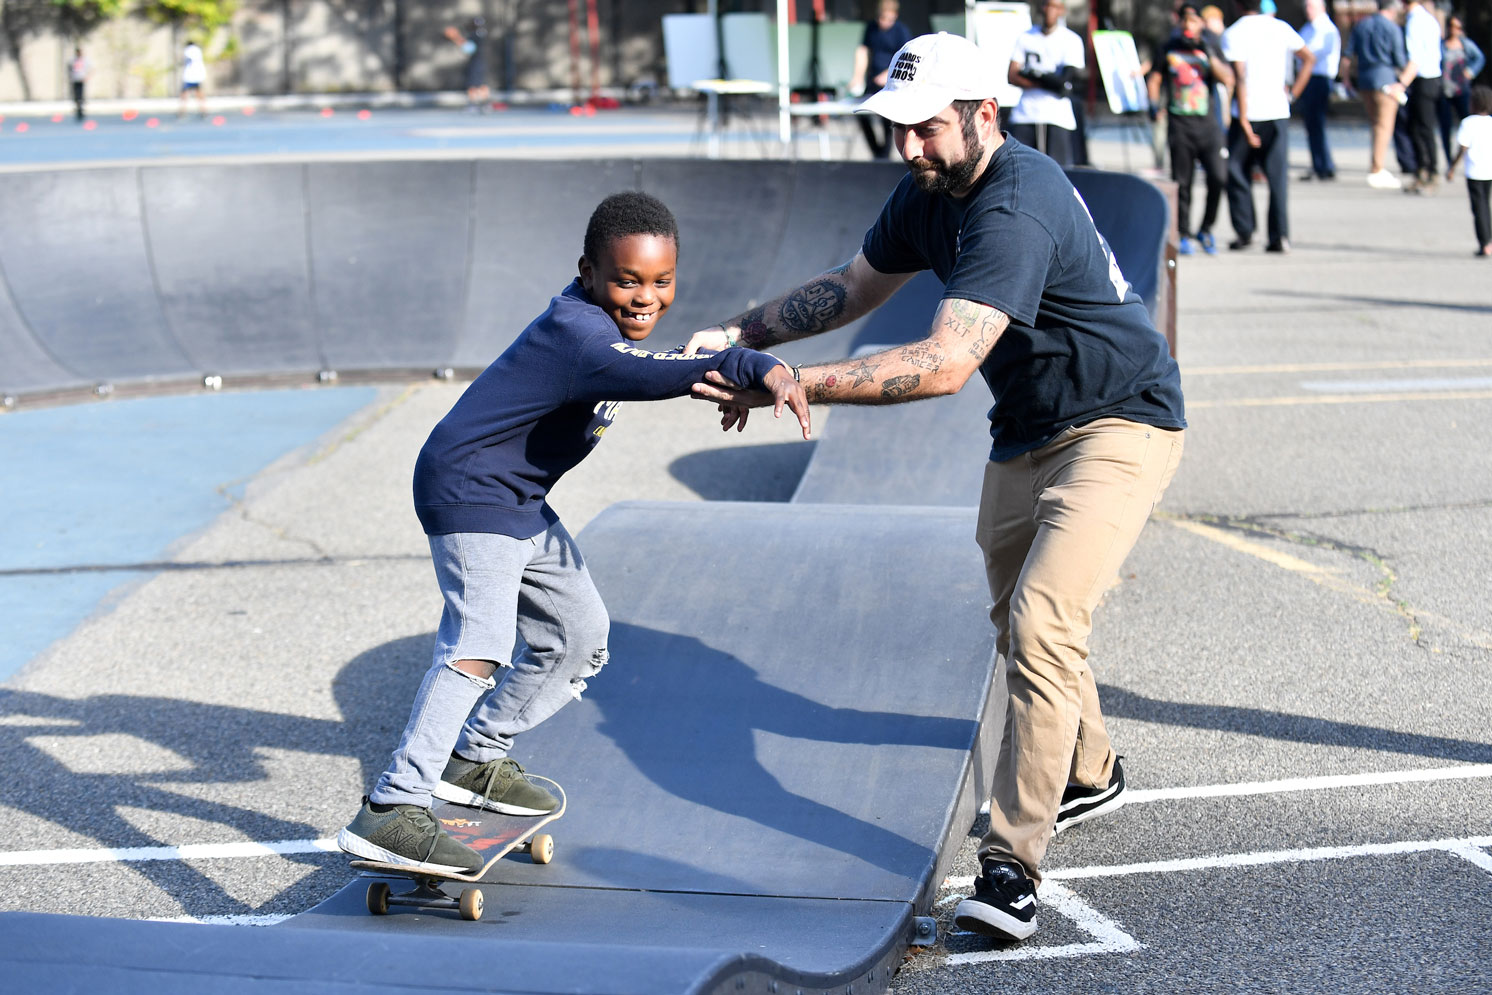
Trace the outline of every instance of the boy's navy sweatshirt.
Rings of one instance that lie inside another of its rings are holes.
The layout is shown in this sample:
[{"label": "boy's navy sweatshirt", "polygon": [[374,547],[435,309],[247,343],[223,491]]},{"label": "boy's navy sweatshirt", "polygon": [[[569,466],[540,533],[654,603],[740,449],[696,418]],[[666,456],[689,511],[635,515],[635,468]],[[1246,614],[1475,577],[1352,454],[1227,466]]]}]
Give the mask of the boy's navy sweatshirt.
[{"label": "boy's navy sweatshirt", "polygon": [[590,453],[611,422],[619,401],[660,399],[684,395],[712,369],[737,383],[765,390],[764,377],[781,362],[765,353],[736,347],[711,355],[686,357],[679,353],[656,353],[634,347],[576,280],[474,381],[430,435],[416,461],[414,480],[414,507],[427,535],[476,532],[531,538],[558,520],[545,498],[558,479]]}]

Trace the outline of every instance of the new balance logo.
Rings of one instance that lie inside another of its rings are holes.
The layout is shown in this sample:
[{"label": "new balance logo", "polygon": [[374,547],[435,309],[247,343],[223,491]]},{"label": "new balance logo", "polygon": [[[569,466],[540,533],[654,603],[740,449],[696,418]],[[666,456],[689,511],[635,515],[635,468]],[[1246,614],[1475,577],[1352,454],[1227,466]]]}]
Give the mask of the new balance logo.
[{"label": "new balance logo", "polygon": [[888,81],[892,80],[907,81],[911,80],[915,75],[920,59],[918,55],[910,53],[902,53],[898,58],[896,64],[888,75]]}]

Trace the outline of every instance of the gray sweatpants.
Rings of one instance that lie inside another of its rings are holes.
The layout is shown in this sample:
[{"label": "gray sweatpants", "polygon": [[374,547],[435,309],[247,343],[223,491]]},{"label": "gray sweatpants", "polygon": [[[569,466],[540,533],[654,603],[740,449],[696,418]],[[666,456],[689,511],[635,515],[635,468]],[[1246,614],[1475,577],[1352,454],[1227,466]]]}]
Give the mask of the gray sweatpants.
[{"label": "gray sweatpants", "polygon": [[[486,762],[507,756],[517,735],[538,725],[580,694],[608,659],[609,617],[573,539],[559,522],[531,540],[486,533],[462,533],[428,537],[433,561],[445,603],[431,666],[418,690],[402,740],[369,797],[374,803],[431,805],[431,794],[453,750],[470,760]],[[466,659],[491,661],[501,667],[502,683],[470,676],[452,665]]]}]

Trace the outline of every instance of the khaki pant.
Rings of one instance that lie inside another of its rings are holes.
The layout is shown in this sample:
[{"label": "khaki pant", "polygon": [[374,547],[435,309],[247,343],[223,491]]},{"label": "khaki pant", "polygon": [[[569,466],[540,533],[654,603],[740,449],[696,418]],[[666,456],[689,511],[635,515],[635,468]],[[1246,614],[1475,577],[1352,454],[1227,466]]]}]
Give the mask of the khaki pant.
[{"label": "khaki pant", "polygon": [[979,857],[1019,863],[1033,880],[1040,881],[1038,867],[1050,840],[1063,791],[1069,782],[1098,788],[1108,785],[1115,757],[1101,714],[1094,677],[1087,661],[1092,612],[1128,554],[1179,464],[1185,434],[1107,417],[1066,431],[1041,449],[986,468],[977,529],[994,605],[990,614],[997,631],[997,648],[1006,661],[1008,701],[1002,744],[993,779],[990,829],[979,846]]},{"label": "khaki pant", "polygon": [[1371,136],[1370,173],[1384,170],[1394,131],[1399,104],[1396,98],[1389,94],[1374,90],[1362,94]]}]

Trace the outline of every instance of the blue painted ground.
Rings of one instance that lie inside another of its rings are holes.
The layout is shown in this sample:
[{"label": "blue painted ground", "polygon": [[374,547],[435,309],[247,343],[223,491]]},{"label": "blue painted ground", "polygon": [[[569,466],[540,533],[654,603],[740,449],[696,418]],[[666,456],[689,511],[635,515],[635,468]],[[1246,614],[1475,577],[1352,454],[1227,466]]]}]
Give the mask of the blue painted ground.
[{"label": "blue painted ground", "polygon": [[584,146],[588,155],[612,145],[665,147],[692,140],[699,125],[698,115],[687,108],[665,111],[602,111],[592,116],[573,116],[566,111],[524,108],[478,115],[444,109],[379,109],[360,121],[355,111],[343,108],[326,118],[313,111],[245,114],[230,109],[203,119],[192,113],[178,121],[172,113],[154,114],[159,124],[148,128],[146,113],[126,122],[118,112],[93,117],[93,128],[86,130],[69,115],[55,122],[46,117],[9,117],[0,121],[0,162],[17,166],[49,163],[196,157],[386,153],[478,152],[499,148],[565,156]]},{"label": "blue painted ground", "polygon": [[249,479],[281,456],[318,438],[375,398],[375,387],[234,393],[127,400],[12,413],[0,418],[0,462],[5,511],[0,527],[0,681],[8,677],[87,618],[119,585],[150,576],[148,565],[165,559],[174,544],[204,528],[227,509]]}]

